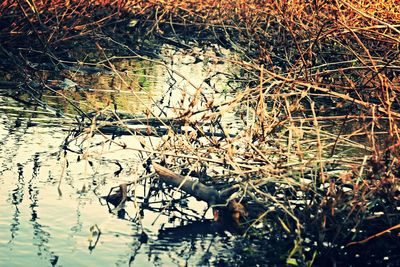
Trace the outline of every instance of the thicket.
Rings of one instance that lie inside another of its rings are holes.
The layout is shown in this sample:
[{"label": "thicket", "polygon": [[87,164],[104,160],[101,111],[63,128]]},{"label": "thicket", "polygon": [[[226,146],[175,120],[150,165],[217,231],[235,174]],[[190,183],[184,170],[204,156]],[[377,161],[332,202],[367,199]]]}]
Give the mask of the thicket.
[{"label": "thicket", "polygon": [[[400,188],[399,180],[400,110],[398,94],[400,87],[400,8],[396,0],[366,1],[345,0],[325,1],[220,0],[183,1],[18,1],[7,0],[0,4],[0,39],[1,71],[5,80],[18,81],[18,90],[49,86],[40,74],[41,69],[63,68],[80,63],[68,51],[75,45],[93,50],[95,54],[105,55],[110,59],[113,55],[156,56],[144,39],[171,43],[188,51],[195,57],[197,52],[190,50],[190,41],[203,45],[215,43],[234,52],[235,56],[221,59],[237,66],[240,71],[229,76],[239,85],[229,91],[229,100],[216,103],[204,94],[204,88],[197,87],[194,94],[185,94],[172,119],[159,118],[149,107],[147,117],[157,121],[168,130],[157,146],[143,145],[142,153],[155,162],[161,161],[169,168],[179,173],[182,169],[208,177],[203,182],[221,189],[236,188],[235,198],[246,206],[257,205],[257,212],[249,219],[242,213],[241,223],[245,225],[247,235],[265,237],[272,232],[281,232],[284,239],[292,239],[295,243],[287,255],[288,263],[311,262],[315,251],[323,251],[334,258],[360,253],[365,242],[376,248],[384,245],[385,253],[399,262],[395,249],[398,243]],[[241,122],[237,135],[230,135],[231,127],[223,123],[226,115],[234,112]],[[104,135],[104,140],[128,150],[134,147]],[[92,134],[102,134],[96,120],[90,120]],[[191,127],[191,132],[184,131],[175,124]],[[122,126],[126,121],[112,115]],[[83,128],[75,134],[87,135]],[[105,110],[97,110],[97,117]],[[112,62],[107,65],[112,70]]]}]

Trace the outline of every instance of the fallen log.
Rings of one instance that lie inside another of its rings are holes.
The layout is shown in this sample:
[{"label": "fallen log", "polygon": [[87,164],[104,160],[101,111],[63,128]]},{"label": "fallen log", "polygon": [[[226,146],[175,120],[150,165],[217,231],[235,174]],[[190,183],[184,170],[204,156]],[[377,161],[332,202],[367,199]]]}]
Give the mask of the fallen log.
[{"label": "fallen log", "polygon": [[222,222],[228,226],[239,226],[241,219],[248,216],[248,212],[243,205],[234,199],[230,200],[231,195],[239,189],[234,187],[221,191],[216,190],[214,187],[205,185],[192,177],[179,175],[168,169],[156,163],[153,163],[154,169],[162,181],[179,189],[193,196],[199,200],[206,201],[213,209],[214,220],[217,221]]},{"label": "fallen log", "polygon": [[188,176],[184,176],[177,174],[170,170],[156,163],[153,163],[154,168],[161,180],[168,184],[178,188],[178,187],[183,191],[191,195],[200,200],[206,201],[210,205],[222,205],[227,204],[228,197],[221,195],[214,187],[205,185],[198,181],[198,180]]},{"label": "fallen log", "polygon": [[11,89],[18,89],[18,88],[21,84],[21,83],[9,81],[0,80],[0,90]]}]

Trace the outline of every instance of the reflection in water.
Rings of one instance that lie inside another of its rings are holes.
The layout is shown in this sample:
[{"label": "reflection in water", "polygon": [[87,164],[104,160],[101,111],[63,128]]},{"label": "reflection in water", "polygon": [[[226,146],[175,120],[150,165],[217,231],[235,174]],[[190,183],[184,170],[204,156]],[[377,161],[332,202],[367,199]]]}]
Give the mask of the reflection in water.
[{"label": "reflection in water", "polygon": [[[62,77],[47,74],[55,85],[69,85],[63,90],[46,92],[41,103],[28,108],[0,95],[0,198],[0,266],[62,266],[165,266],[216,266],[251,266],[262,263],[277,266],[285,260],[280,258],[293,248],[293,244],[285,242],[285,236],[266,236],[267,242],[247,241],[231,234],[207,219],[212,217],[210,213],[203,216],[205,205],[192,199],[185,203],[176,197],[176,201],[169,203],[173,191],[159,190],[161,185],[150,178],[142,184],[135,184],[135,193],[125,205],[104,206],[100,196],[106,196],[111,188],[137,180],[146,157],[118,149],[96,136],[90,137],[83,150],[82,159],[62,148],[67,135],[78,144],[67,124],[62,124],[59,116],[64,114],[71,119],[78,117],[79,111],[103,110],[124,112],[139,115],[148,109],[158,115],[167,117],[178,114],[192,103],[224,100],[230,96],[223,93],[230,88],[222,74],[230,66],[218,65],[213,70],[207,62],[188,64],[183,63],[182,54],[176,53],[165,63],[168,68],[147,61],[129,60],[114,63],[118,71],[97,71],[81,67],[62,73]],[[221,120],[227,130],[236,130],[238,119],[228,109]],[[117,137],[113,135],[113,140],[123,141],[133,147],[140,147],[141,143],[132,136]],[[197,89],[201,86],[212,90],[203,90],[199,98]],[[22,95],[23,100],[34,102],[29,95]],[[154,98],[159,99],[162,109],[154,103]],[[392,252],[387,250],[387,255],[397,255],[394,247]],[[193,111],[198,107],[193,103]],[[183,79],[182,74],[190,79]]]},{"label": "reflection in water", "polygon": [[60,74],[54,77],[52,83],[66,90],[46,94],[44,97],[45,102],[58,107],[66,114],[75,114],[79,110],[86,112],[96,109],[101,109],[111,107],[123,112],[127,112],[133,114],[140,114],[141,112],[151,108],[154,103],[154,99],[159,98],[163,70],[162,66],[143,60],[127,60],[123,61],[116,61],[114,64],[115,71],[107,71],[97,68],[82,67],[70,69],[61,73],[62,78],[58,78]]},{"label": "reflection in water", "polygon": [[[225,237],[222,226],[210,221],[199,221],[197,222],[193,222],[186,225],[170,228],[161,229],[157,237],[158,242],[152,246],[152,250],[165,250],[169,247],[175,247],[179,249],[179,254],[180,258],[184,259],[186,265],[192,260],[196,261],[196,265],[210,265],[210,259],[212,256],[212,252],[216,251],[218,244],[215,240],[218,234],[218,238]],[[173,254],[169,257],[174,258]]]},{"label": "reflection in water", "polygon": [[[114,63],[119,72],[93,72],[83,69],[71,69],[60,78],[48,76],[56,86],[66,78],[72,80],[78,85],[68,90],[46,93],[42,100],[58,112],[54,112],[39,105],[30,110],[8,98],[0,96],[0,115],[3,122],[0,126],[0,237],[1,266],[10,266],[102,266],[215,265],[224,246],[228,252],[230,248],[226,243],[234,239],[220,231],[216,225],[204,219],[198,223],[193,222],[202,218],[205,205],[192,199],[189,203],[177,202],[164,209],[172,195],[162,195],[160,190],[150,189],[150,184],[157,188],[155,181],[149,179],[144,186],[136,184],[135,193],[130,202],[121,208],[103,206],[99,196],[107,196],[110,188],[137,179],[137,171],[141,168],[143,157],[105,145],[99,150],[88,145],[86,152],[91,159],[78,159],[75,154],[66,153],[61,149],[67,134],[62,131],[69,128],[59,123],[58,114],[76,114],[76,108],[86,111],[107,108],[138,115],[148,108],[164,116],[173,114],[162,114],[153,101],[163,96],[164,105],[172,106],[179,102],[189,104],[196,86],[200,86],[207,76],[212,77],[213,73],[205,64],[181,65],[179,55],[167,65],[176,72],[169,72],[162,66],[146,61],[131,60]],[[133,146],[140,146],[139,140],[126,135],[123,140]],[[182,73],[190,76],[192,85],[180,76]],[[92,145],[104,141],[93,136]],[[59,193],[57,188],[61,175],[62,181]],[[188,89],[189,94],[185,97],[180,93]],[[62,176],[64,161],[67,168]],[[133,203],[142,203],[141,207]]]},{"label": "reflection in water", "polygon": [[24,193],[23,191],[24,189],[24,184],[23,167],[22,165],[18,163],[17,165],[18,167],[18,177],[16,187],[13,191],[12,196],[12,203],[17,206],[22,202]]}]

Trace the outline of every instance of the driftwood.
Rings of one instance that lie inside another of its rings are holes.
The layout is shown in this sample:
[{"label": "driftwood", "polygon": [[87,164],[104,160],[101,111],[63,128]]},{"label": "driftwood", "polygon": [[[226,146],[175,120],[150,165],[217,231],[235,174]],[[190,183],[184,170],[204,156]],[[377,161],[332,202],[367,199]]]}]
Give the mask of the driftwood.
[{"label": "driftwood", "polygon": [[205,185],[198,181],[198,180],[188,176],[185,177],[181,175],[177,174],[170,170],[158,164],[153,163],[154,168],[161,180],[168,184],[173,186],[178,187],[183,191],[195,197],[200,200],[206,201],[209,205],[219,205],[227,203],[227,198],[224,197],[213,187]]},{"label": "driftwood", "polygon": [[7,81],[0,80],[0,90],[9,89],[17,89],[21,84],[22,83]]},{"label": "driftwood", "polygon": [[188,176],[185,177],[174,172],[158,164],[153,163],[155,170],[162,181],[175,187],[179,188],[183,191],[195,197],[199,200],[206,201],[209,205],[213,207],[214,220],[220,222],[229,227],[232,226],[237,227],[244,221],[241,219],[248,217],[249,214],[243,205],[234,199],[229,199],[232,194],[237,190],[236,186],[222,191],[217,191],[214,187],[205,185],[198,181],[198,180]]},{"label": "driftwood", "polygon": [[[235,230],[242,229],[241,224],[246,221],[248,221],[249,214],[243,205],[234,199],[231,199],[232,194],[238,190],[238,186],[233,186],[227,189],[219,191],[212,186],[209,186],[202,183],[197,179],[190,176],[182,176],[156,163],[153,163],[154,168],[160,179],[162,181],[169,185],[171,185],[189,194],[199,200],[207,202],[212,207],[214,216],[214,221],[218,221],[220,225]],[[132,184],[123,183],[116,187],[111,188],[109,193],[107,196],[103,196],[100,198],[106,200],[109,211],[111,211],[110,204],[117,208],[121,208],[125,203],[127,201],[131,201],[131,199],[128,195],[128,186]],[[125,211],[122,207],[121,212]]]},{"label": "driftwood", "polygon": [[[168,129],[165,127],[153,127],[150,124],[146,125],[141,122],[136,125],[132,123],[126,125],[122,127],[117,125],[112,125],[100,126],[99,129],[103,134],[128,135],[134,133],[145,136],[155,136],[159,137],[168,133]],[[225,138],[228,136],[233,138],[237,136],[233,134],[225,134],[221,132],[214,133],[205,131],[206,132],[199,133],[199,136],[204,136],[221,138]],[[180,134],[184,134],[186,131],[180,128],[176,125],[172,127],[175,133]],[[86,125],[90,127],[90,124]]]}]

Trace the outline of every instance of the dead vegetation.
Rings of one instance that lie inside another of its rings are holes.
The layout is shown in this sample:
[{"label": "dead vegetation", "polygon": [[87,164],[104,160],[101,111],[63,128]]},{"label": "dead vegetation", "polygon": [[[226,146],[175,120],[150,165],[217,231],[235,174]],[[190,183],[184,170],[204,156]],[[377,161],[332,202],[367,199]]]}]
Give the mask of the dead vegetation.
[{"label": "dead vegetation", "polygon": [[[111,103],[89,116],[85,114],[79,122],[80,128],[66,145],[80,137],[87,141],[92,135],[102,135],[105,143],[142,153],[144,161],[160,162],[175,172],[196,177],[202,183],[220,190],[235,189],[230,199],[242,203],[249,210],[239,216],[246,234],[256,236],[261,226],[263,235],[280,230],[295,241],[287,256],[287,263],[312,263],[312,252],[326,250],[333,254],[332,249],[345,245],[352,247],[381,238],[390,231],[388,240],[398,243],[400,187],[399,180],[400,110],[398,94],[400,87],[400,11],[396,1],[258,1],[210,1],[86,1],[9,1],[1,3],[1,55],[9,65],[17,64],[22,71],[21,86],[30,85],[34,79],[48,87],[46,80],[33,77],[29,68],[36,70],[50,63],[62,69],[66,65],[82,64],[90,66],[99,60],[76,60],[64,50],[77,40],[93,49],[105,59],[101,65],[122,77],[114,66],[113,53],[142,57],[146,44],[141,37],[157,38],[187,50],[194,58],[199,56],[186,41],[190,40],[203,44],[216,43],[235,52],[235,57],[224,58],[214,55],[214,59],[234,64],[240,71],[228,77],[240,85],[229,90],[227,99],[217,100],[208,94],[206,87],[193,85],[187,92],[183,92],[168,117],[149,105],[141,122],[134,117],[122,118]],[[141,147],[114,139],[103,132],[105,126],[117,126],[136,136]],[[30,65],[32,54],[47,62],[39,67]],[[225,123],[233,113],[239,122],[233,125]],[[130,131],[129,124],[141,125],[142,131]],[[159,136],[159,142],[151,143],[146,136]],[[126,26],[132,18],[135,22],[133,29]],[[27,43],[22,40],[27,37],[35,42]],[[304,251],[304,247],[313,247],[311,252]],[[85,141],[80,152],[84,153]]]}]

